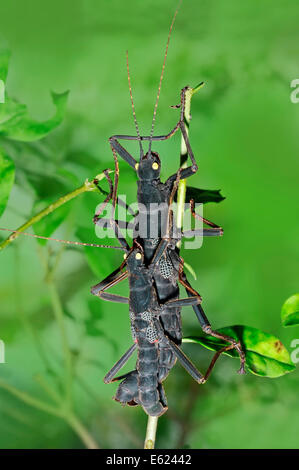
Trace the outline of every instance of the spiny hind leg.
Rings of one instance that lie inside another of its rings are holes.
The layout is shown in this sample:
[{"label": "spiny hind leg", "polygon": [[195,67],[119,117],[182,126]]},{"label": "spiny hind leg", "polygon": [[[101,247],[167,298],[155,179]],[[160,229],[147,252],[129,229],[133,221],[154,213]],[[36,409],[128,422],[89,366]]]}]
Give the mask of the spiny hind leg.
[{"label": "spiny hind leg", "polygon": [[[221,339],[229,343],[231,347],[227,349],[236,349],[240,357],[240,368],[237,373],[244,374],[245,372],[245,354],[243,350],[240,342],[229,336],[218,332],[212,329],[209,321],[201,305],[197,304],[198,305],[192,305],[194,311],[198,319],[202,329],[205,333],[210,335],[216,338]],[[191,286],[187,279],[185,273],[181,270],[179,278],[180,282],[184,286],[189,297],[193,297],[196,292]]]},{"label": "spiny hind leg", "polygon": [[106,375],[104,378],[104,382],[107,384],[117,380],[119,380],[124,377],[115,378],[115,376],[119,371],[127,362],[135,350],[137,346],[135,342],[126,352],[116,363]]}]

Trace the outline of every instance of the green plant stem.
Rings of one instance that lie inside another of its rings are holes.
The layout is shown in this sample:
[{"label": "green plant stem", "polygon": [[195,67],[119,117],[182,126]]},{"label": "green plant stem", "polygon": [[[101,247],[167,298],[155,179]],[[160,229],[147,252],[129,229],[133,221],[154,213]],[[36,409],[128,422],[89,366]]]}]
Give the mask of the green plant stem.
[{"label": "green plant stem", "polygon": [[0,388],[4,389],[25,403],[44,412],[63,418],[63,411],[57,408],[31,396],[25,392],[20,391],[11,385],[7,383],[0,379]]},{"label": "green plant stem", "polygon": [[44,378],[39,374],[37,374],[34,378],[37,383],[41,386],[48,395],[48,396],[52,398],[53,401],[59,404],[61,403],[61,396],[56,392],[54,388],[52,388]]},{"label": "green plant stem", "polygon": [[57,407],[57,408],[31,396],[28,394],[19,390],[7,383],[0,379],[0,387],[19,399],[28,405],[45,412],[65,420],[73,430],[80,438],[84,444],[88,449],[97,449],[100,447],[98,445],[85,427],[73,412],[62,408]]},{"label": "green plant stem", "polygon": [[144,445],[144,449],[154,449],[155,447],[156,434],[158,421],[158,417],[148,416],[147,426],[145,440]]},{"label": "green plant stem", "polygon": [[64,318],[64,314],[63,309],[59,295],[54,281],[50,277],[47,282],[50,294],[52,306],[55,318],[57,322],[60,332],[62,344],[64,361],[65,373],[65,390],[67,403],[71,403],[72,374],[72,357],[68,342],[67,335],[65,327]]},{"label": "green plant stem", "polygon": [[[179,183],[177,195],[177,212],[176,223],[178,228],[182,228],[184,215],[186,195],[187,185],[187,179],[182,179]],[[191,102],[192,96],[205,84],[201,83],[194,88],[188,87],[185,96],[185,110],[184,117],[187,135],[189,135],[189,128],[191,117]],[[181,168],[186,168],[188,155],[186,145],[183,136],[182,135],[181,139],[180,164]],[[177,245],[179,249],[181,246],[181,241],[179,241]]]},{"label": "green plant stem", "polygon": [[105,177],[104,172],[95,177],[92,181],[86,180],[83,185],[61,197],[47,207],[31,218],[17,229],[16,232],[12,233],[7,239],[0,243],[0,251],[4,249],[8,245],[14,241],[20,234],[33,225],[45,217],[64,204],[75,198],[81,194],[85,192],[98,191],[98,187],[94,182],[94,180],[100,181]]}]

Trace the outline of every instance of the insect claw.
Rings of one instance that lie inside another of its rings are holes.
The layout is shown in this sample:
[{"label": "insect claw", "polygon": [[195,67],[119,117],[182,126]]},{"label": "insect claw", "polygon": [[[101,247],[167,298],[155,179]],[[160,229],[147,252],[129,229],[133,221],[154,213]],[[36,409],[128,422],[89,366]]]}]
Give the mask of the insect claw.
[{"label": "insect claw", "polygon": [[170,105],[170,108],[175,109],[180,109],[181,105],[182,104],[177,104],[179,105]]},{"label": "insect claw", "polygon": [[202,331],[203,329],[204,333],[209,334],[211,334],[212,330],[210,325],[206,326],[203,326]]}]

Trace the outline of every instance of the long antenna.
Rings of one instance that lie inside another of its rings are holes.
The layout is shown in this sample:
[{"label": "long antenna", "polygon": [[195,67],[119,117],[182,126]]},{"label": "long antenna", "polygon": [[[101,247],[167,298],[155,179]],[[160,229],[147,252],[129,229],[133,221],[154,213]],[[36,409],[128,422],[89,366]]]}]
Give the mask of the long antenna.
[{"label": "long antenna", "polygon": [[135,125],[136,131],[138,138],[140,149],[140,158],[144,157],[143,156],[143,150],[142,146],[140,133],[138,124],[136,116],[135,108],[133,99],[131,81],[129,67],[128,51],[127,49],[126,54],[127,72],[129,87],[130,97],[131,101],[132,109]]},{"label": "long antenna", "polygon": [[152,123],[150,136],[149,147],[149,155],[151,151],[152,139],[154,130],[154,126],[156,117],[157,109],[160,95],[162,82],[164,73],[167,56],[170,39],[172,31],[175,21],[177,15],[182,2],[182,0],[180,0],[177,8],[173,17],[169,31],[168,36],[166,47],[165,51],[163,64],[160,78],[157,96],[155,104]]},{"label": "long antenna", "polygon": [[12,230],[7,228],[0,228],[1,231],[8,231],[12,233],[17,233],[32,237],[41,239],[54,241],[72,245],[86,246],[102,248],[110,248],[120,250],[124,250],[124,248],[116,246],[103,245],[99,244],[88,243],[72,241],[65,240],[37,235],[26,232],[16,230]]}]

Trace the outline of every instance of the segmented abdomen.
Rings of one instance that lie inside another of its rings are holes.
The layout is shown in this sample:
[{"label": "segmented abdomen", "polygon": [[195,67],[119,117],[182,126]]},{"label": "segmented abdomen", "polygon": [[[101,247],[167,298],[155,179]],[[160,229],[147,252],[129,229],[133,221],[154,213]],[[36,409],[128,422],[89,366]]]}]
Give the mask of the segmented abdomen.
[{"label": "segmented abdomen", "polygon": [[[164,335],[159,334],[155,326],[154,318],[157,314],[151,310],[140,313],[130,312],[132,338],[138,343],[136,369],[128,374],[118,387],[115,398],[119,402],[133,406],[138,404],[142,406],[146,413],[152,416],[161,416],[167,409],[167,402],[162,383],[166,378],[176,361],[176,357],[170,348]],[[167,301],[179,298],[179,290],[176,277],[173,270],[178,269],[179,258],[177,254],[172,251],[171,258],[164,256],[154,277],[155,289],[161,306]],[[155,320],[160,324],[164,334],[177,344],[181,344],[182,335],[181,318],[181,307],[171,308],[163,306]]]},{"label": "segmented abdomen", "polygon": [[161,416],[167,409],[167,404],[160,400],[163,400],[159,388],[159,379],[158,375],[159,367],[158,368],[159,360],[159,342],[150,342],[145,335],[141,335],[138,339],[138,358],[136,366],[138,373],[137,382],[138,380],[138,397],[139,401],[146,413],[152,416]]},{"label": "segmented abdomen", "polygon": [[136,366],[136,370],[129,373],[119,386],[116,393],[115,399],[120,402],[132,405],[140,404],[148,415],[153,416],[161,416],[167,409],[167,405],[165,395],[162,387],[159,381],[159,361],[160,355],[158,339],[159,335],[154,323],[154,313],[147,311],[140,313],[130,313],[132,334],[133,338],[137,343],[137,352],[138,356]]}]

